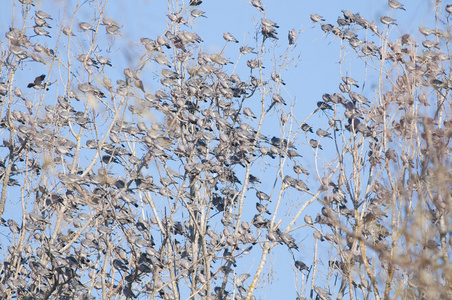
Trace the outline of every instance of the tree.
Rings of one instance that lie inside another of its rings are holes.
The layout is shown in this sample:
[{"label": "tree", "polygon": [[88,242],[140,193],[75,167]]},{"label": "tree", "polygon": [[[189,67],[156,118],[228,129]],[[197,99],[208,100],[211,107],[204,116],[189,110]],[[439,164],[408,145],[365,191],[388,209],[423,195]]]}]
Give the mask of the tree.
[{"label": "tree", "polygon": [[[115,53],[129,41],[126,28],[107,14],[108,3],[88,1],[66,8],[71,18],[51,16],[31,1],[14,2],[11,27],[3,39],[2,66],[2,185],[0,208],[3,225],[10,227],[2,240],[4,252],[0,288],[3,298],[64,299],[158,298],[167,299],[255,299],[266,278],[272,275],[271,260],[289,265],[297,278],[293,296],[322,299],[343,298],[449,298],[449,214],[451,186],[449,148],[451,133],[449,92],[448,15],[438,3],[435,8],[436,28],[418,28],[428,39],[416,42],[413,35],[394,36],[395,19],[384,17],[381,26],[345,9],[336,26],[325,23],[319,15],[310,16],[328,40],[342,43],[340,67],[350,57],[371,70],[364,78],[354,78],[344,73],[337,92],[324,94],[316,109],[306,115],[297,114],[297,105],[284,81],[284,70],[296,67],[299,37],[308,27],[283,33],[269,17],[265,3],[250,1],[257,17],[253,47],[239,42],[231,32],[224,32],[224,49],[207,52],[203,38],[196,31],[197,20],[205,16],[202,1],[168,1],[165,21],[159,21],[161,31],[127,49],[128,58]],[[299,260],[300,234],[314,236],[302,248],[314,251],[312,262]],[[315,115],[324,122],[317,129],[308,125]],[[315,162],[315,169],[306,168],[300,155]],[[361,86],[370,80],[378,87],[374,91]],[[313,219],[306,210],[319,207],[320,211]],[[391,0],[389,4],[393,11],[403,7]],[[25,90],[21,89],[24,80],[30,82]],[[328,253],[328,262],[318,257]]]}]

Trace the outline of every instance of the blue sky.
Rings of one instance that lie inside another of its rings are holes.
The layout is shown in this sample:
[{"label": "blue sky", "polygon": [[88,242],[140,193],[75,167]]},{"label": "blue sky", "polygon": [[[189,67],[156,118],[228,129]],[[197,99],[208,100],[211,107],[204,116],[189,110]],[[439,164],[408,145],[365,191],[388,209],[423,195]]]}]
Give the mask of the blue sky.
[{"label": "blue sky", "polygon": [[[382,15],[392,15],[400,25],[391,29],[395,35],[410,33],[420,40],[421,36],[416,26],[433,26],[432,2],[423,0],[404,1],[406,11],[399,10],[393,11],[387,5],[387,1],[339,1],[335,0],[321,1],[268,1],[262,0],[266,8],[267,18],[277,23],[280,27],[278,31],[280,42],[274,49],[271,42],[267,44],[265,76],[269,77],[272,70],[273,58],[282,54],[288,45],[287,38],[288,31],[293,28],[303,31],[298,38],[298,42],[292,53],[294,58],[299,57],[290,67],[282,71],[282,76],[287,85],[281,94],[285,99],[297,99],[292,113],[301,120],[308,116],[315,108],[323,93],[331,93],[338,92],[338,85],[341,81],[341,74],[354,77],[362,86],[367,75],[363,94],[373,100],[375,73],[350,52],[345,58],[340,68],[340,51],[343,42],[335,36],[323,34],[319,25],[313,24],[308,16],[312,13],[318,13],[326,19],[326,23],[336,25],[336,20],[343,9],[358,12],[368,20],[375,20],[380,31],[388,28],[378,21]],[[206,12],[207,18],[197,18],[191,30],[197,32],[203,39],[203,51],[210,53],[218,53],[225,47],[224,56],[235,63],[239,56],[238,46],[246,45],[255,47],[254,33],[256,25],[263,16],[246,1],[230,0],[211,1],[205,0],[203,4],[197,8]],[[102,55],[112,57],[117,64],[111,69],[112,79],[123,78],[123,68],[134,67],[143,53],[143,48],[139,41],[141,37],[155,38],[163,33],[166,26],[167,1],[110,1],[107,5],[106,15],[121,24],[123,39],[118,38],[108,54],[104,48]],[[293,261],[291,256],[285,247],[278,247],[271,259],[275,271],[268,279],[269,283],[256,293],[259,299],[273,299],[280,297],[295,299]],[[52,15],[55,23],[68,25],[75,1],[52,1],[46,0],[35,4],[38,8]],[[295,257],[310,265],[313,257],[313,249],[312,230],[301,229],[293,233],[300,247],[300,252],[295,252]],[[143,71],[142,76],[147,91],[151,92],[160,88],[158,80],[160,68],[157,64],[150,64]],[[300,161],[307,168],[311,169],[315,167],[311,148],[307,146],[302,134],[297,144],[298,151],[304,156]],[[335,155],[332,141],[324,139],[320,142],[326,150],[320,152],[319,169]],[[8,1],[0,12],[0,32],[8,31],[12,1]],[[263,131],[266,135],[282,135],[275,123],[278,119],[274,115],[269,123],[264,124]],[[94,23],[88,2],[82,8],[76,22],[84,21]],[[321,127],[326,129],[324,116],[318,113],[307,122],[315,128]],[[224,32],[230,32],[239,40],[239,44],[226,44],[222,36]],[[321,264],[327,265],[330,258],[326,248],[322,250]],[[249,56],[241,58],[237,71],[246,74],[243,69]],[[314,205],[306,211],[314,217],[320,206]],[[251,269],[256,267],[259,257],[253,257],[247,267]],[[18,77],[23,91],[30,79]],[[47,66],[39,66],[35,71],[45,73]],[[291,201],[302,201],[309,198],[294,199],[296,195],[290,195]],[[271,187],[264,186],[260,188],[269,194]],[[323,274],[319,274],[318,281],[323,282],[328,278],[322,278]],[[268,182],[274,182],[270,174],[270,178],[263,178]],[[252,103],[248,105],[257,111],[257,102],[255,108]],[[263,165],[261,170],[273,169]],[[76,49],[75,53],[83,53],[82,49]],[[319,185],[314,181],[310,181],[309,185]],[[370,38],[379,46],[374,36]],[[301,219],[296,225],[304,224]],[[74,23],[74,31],[79,30]],[[65,5],[68,9],[64,15]],[[20,13],[20,9],[16,9],[16,13]],[[255,194],[252,189],[249,194]]]}]

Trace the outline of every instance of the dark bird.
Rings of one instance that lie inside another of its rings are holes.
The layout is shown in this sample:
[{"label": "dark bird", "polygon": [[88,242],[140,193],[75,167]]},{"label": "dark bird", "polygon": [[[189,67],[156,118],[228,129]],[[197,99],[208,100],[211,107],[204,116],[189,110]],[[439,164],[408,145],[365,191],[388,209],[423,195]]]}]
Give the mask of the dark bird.
[{"label": "dark bird", "polygon": [[301,261],[297,260],[296,262],[295,260],[295,267],[300,271],[307,270],[308,272],[308,266],[307,268],[306,264]]},{"label": "dark bird", "polygon": [[333,110],[332,106],[322,101],[318,101],[317,103],[317,107],[322,110]]},{"label": "dark bird", "polygon": [[306,123],[304,123],[301,125],[301,129],[305,132],[309,131],[309,132],[313,133],[312,127]]},{"label": "dark bird", "polygon": [[26,86],[29,88],[42,89],[44,88],[44,84],[43,82],[45,79],[46,75],[43,74],[35,78],[33,82],[31,82]]}]

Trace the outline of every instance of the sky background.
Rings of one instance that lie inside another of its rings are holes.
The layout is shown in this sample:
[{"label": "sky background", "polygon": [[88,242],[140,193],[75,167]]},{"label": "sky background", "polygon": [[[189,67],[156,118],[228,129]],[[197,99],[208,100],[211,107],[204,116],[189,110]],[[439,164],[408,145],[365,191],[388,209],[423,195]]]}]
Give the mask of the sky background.
[{"label": "sky background", "polygon": [[[301,121],[317,108],[316,103],[321,100],[322,94],[338,92],[338,85],[341,81],[341,74],[357,79],[364,96],[372,101],[375,96],[375,74],[347,48],[348,54],[344,59],[340,69],[340,50],[344,42],[337,37],[323,34],[319,24],[313,24],[308,16],[314,12],[326,18],[326,22],[335,25],[338,16],[342,16],[341,9],[349,10],[377,23],[380,31],[389,28],[378,22],[381,16],[390,15],[397,20],[399,27],[390,27],[394,36],[410,33],[420,42],[421,35],[416,28],[420,26],[434,27],[433,1],[422,0],[402,1],[407,11],[398,10],[393,11],[384,0],[326,1],[285,0],[277,1],[262,1],[266,8],[267,18],[277,23],[281,27],[277,30],[280,40],[280,44],[273,49],[268,42],[264,74],[269,78],[273,63],[272,58],[283,54],[288,44],[287,33],[292,28],[302,31],[298,39],[297,45],[293,50],[293,58],[299,57],[299,61],[294,61],[288,69],[283,69],[281,75],[286,84],[281,94],[288,104],[296,102],[292,112]],[[163,33],[166,27],[168,7],[166,1],[121,1],[109,0],[105,14],[121,25],[122,39],[118,39],[108,52],[103,48],[101,55],[111,57],[116,64],[110,71],[113,80],[123,78],[123,69],[130,66],[134,67],[143,53],[143,47],[139,42],[141,37],[155,38]],[[254,36],[256,25],[263,16],[248,1],[238,0],[206,0],[197,8],[206,12],[207,18],[198,18],[185,30],[197,32],[203,39],[203,51],[210,53],[219,53],[226,44],[223,38],[223,32],[230,32],[240,41],[239,45],[227,43],[224,56],[235,63],[239,57],[238,47],[245,45],[256,47]],[[269,264],[275,264],[274,272],[267,280],[272,283],[257,291],[256,296],[260,299],[295,299],[293,260],[286,247],[278,247]],[[54,1],[46,0],[36,2],[36,7],[52,15],[54,20],[48,23],[68,25],[76,1]],[[295,253],[295,258],[303,261],[308,265],[312,264],[313,254],[312,230],[302,230],[293,233],[301,250]],[[151,64],[143,70],[142,77],[147,92],[154,92],[160,87],[159,76],[161,67],[156,64]],[[315,167],[311,148],[306,145],[306,138],[297,140],[298,152],[304,156],[299,160],[306,168],[311,170]],[[327,163],[335,154],[332,140],[323,139],[321,143],[325,150],[319,152],[319,171],[322,176],[323,162]],[[12,1],[6,1],[0,11],[0,30],[4,35],[10,25],[12,6]],[[93,23],[91,3],[84,3],[76,21]],[[262,130],[265,135],[282,136],[278,126],[274,126],[274,122],[266,122]],[[324,116],[318,113],[307,122],[316,129],[320,127],[326,129]],[[243,77],[247,74],[246,62],[251,56],[241,57],[236,71]],[[33,64],[25,67],[36,69],[36,76],[47,71],[49,66],[37,66]],[[256,267],[260,257],[250,257],[246,272]],[[17,81],[22,84],[21,89],[26,92],[26,86],[33,78],[22,78],[18,76]],[[331,258],[325,249],[321,253],[320,262],[326,265]],[[314,218],[321,206],[314,205],[306,211]],[[269,194],[272,187],[260,186],[261,190]],[[8,219],[7,213],[14,214],[14,210],[8,209],[3,218]],[[322,274],[318,274],[318,281],[327,280]],[[252,103],[247,105],[257,112],[258,102],[254,108]],[[84,53],[83,49],[73,49],[74,53]],[[15,9],[15,14],[20,14],[20,6]],[[311,186],[319,185],[315,182],[307,182]],[[73,31],[78,31],[77,25],[73,24]],[[272,178],[263,178],[267,182],[272,182]],[[272,167],[262,166],[263,171]],[[8,46],[3,43],[2,51]],[[371,36],[378,46],[378,40]],[[363,38],[361,30],[358,37]],[[294,176],[293,171],[286,174]],[[296,225],[303,224],[301,219]],[[272,121],[277,122],[276,115]],[[308,139],[316,136],[311,134]],[[102,34],[105,29],[101,27]]]}]

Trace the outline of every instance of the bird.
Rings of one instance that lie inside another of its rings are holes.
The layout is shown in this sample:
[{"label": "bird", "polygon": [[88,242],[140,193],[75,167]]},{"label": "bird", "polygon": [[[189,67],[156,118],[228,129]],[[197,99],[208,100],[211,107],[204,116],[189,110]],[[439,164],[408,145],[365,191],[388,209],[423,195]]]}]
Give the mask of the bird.
[{"label": "bird", "polygon": [[35,78],[33,82],[31,82],[26,86],[29,88],[41,89],[45,87],[44,86],[43,82],[45,79],[46,75],[43,74]]},{"label": "bird", "polygon": [[328,110],[333,110],[332,106],[327,103],[326,103],[322,101],[318,101],[317,104],[318,109],[325,110],[323,111]]},{"label": "bird", "polygon": [[445,9],[450,15],[452,12],[452,4],[447,4],[449,5],[446,5]]},{"label": "bird", "polygon": [[326,20],[321,16],[317,14],[312,14],[311,13],[310,18],[313,22],[317,22],[324,21]]},{"label": "bird", "polygon": [[342,12],[346,20],[354,21],[355,19],[355,17],[353,13],[347,10],[342,10]]},{"label": "bird", "polygon": [[262,200],[260,201],[264,200],[266,201],[270,199],[270,196],[265,193],[261,191],[258,191],[257,189],[256,193],[256,197],[260,200]]},{"label": "bird", "polygon": [[438,46],[439,43],[437,42],[432,41],[428,40],[424,40],[423,42],[422,40],[422,45],[427,48],[429,49],[432,48],[441,49]]},{"label": "bird", "polygon": [[192,6],[198,6],[203,2],[200,0],[190,0],[190,1],[189,5]]},{"label": "bird", "polygon": [[308,268],[305,263],[304,263],[301,261],[297,260],[296,262],[295,260],[295,266],[299,271],[308,270]]},{"label": "bird", "polygon": [[294,43],[296,36],[296,31],[297,30],[293,29],[289,31],[288,35],[289,45],[295,44]]},{"label": "bird", "polygon": [[420,33],[424,35],[424,36],[428,36],[432,34],[434,34],[437,32],[434,30],[426,27],[420,26],[418,28]]},{"label": "bird", "polygon": [[229,32],[225,32],[223,35],[223,38],[228,42],[233,42],[238,43],[237,39],[230,33]]},{"label": "bird", "polygon": [[45,19],[41,19],[36,17],[34,19],[36,26],[43,27],[53,28],[46,22],[46,20]]},{"label": "bird", "polygon": [[[111,35],[121,35],[118,27],[116,26],[107,26],[106,28],[106,32]],[[93,29],[92,29],[93,31],[95,30]]]},{"label": "bird", "polygon": [[70,28],[63,26],[62,29],[62,33],[66,35],[67,36],[75,36],[75,35],[71,30]]},{"label": "bird", "polygon": [[358,86],[357,81],[350,77],[348,77],[342,76],[342,79],[345,84],[349,85],[353,85],[358,88],[359,88],[359,84]]},{"label": "bird", "polygon": [[332,139],[331,134],[328,132],[320,128],[316,131],[316,134],[321,137],[327,137]]},{"label": "bird", "polygon": [[20,88],[16,86],[15,88],[14,86],[14,93],[15,95],[23,100],[27,100],[26,99],[23,94]]},{"label": "bird", "polygon": [[396,20],[392,18],[387,16],[384,16],[380,18],[381,23],[385,24],[386,25],[390,25],[392,24],[397,25]]},{"label": "bird", "polygon": [[95,31],[93,26],[90,24],[86,22],[80,22],[79,24],[79,28],[84,31],[90,30]]},{"label": "bird", "polygon": [[297,165],[294,165],[293,168],[294,172],[298,174],[301,174],[302,173],[306,175],[309,175],[309,173],[306,169],[301,166]]},{"label": "bird", "polygon": [[323,24],[322,23],[321,28],[324,32],[328,32],[333,30],[333,25],[329,24]]},{"label": "bird", "polygon": [[319,144],[317,140],[313,139],[312,138],[309,142],[310,146],[313,148],[318,148],[322,150],[323,150],[322,146]]},{"label": "bird", "polygon": [[406,10],[401,3],[396,0],[388,0],[388,4],[391,8],[395,9],[399,9]]},{"label": "bird", "polygon": [[38,26],[34,26],[33,28],[35,33],[37,34],[35,35],[42,35],[40,36],[44,35],[42,36],[52,37],[48,34],[50,33],[43,28]]},{"label": "bird", "polygon": [[254,51],[254,48],[247,46],[243,46],[239,48],[240,53],[243,55],[250,53],[258,54]]},{"label": "bird", "polygon": [[271,74],[271,78],[274,82],[279,83],[283,84],[281,85],[286,85],[285,83],[280,76],[280,75],[275,72],[272,72]]},{"label": "bird", "polygon": [[262,2],[259,0],[252,0],[251,4],[255,7],[262,11],[264,11],[264,8]]},{"label": "bird", "polygon": [[243,109],[243,113],[247,116],[255,119],[257,118],[254,114],[250,108],[246,107],[244,108]]},{"label": "bird", "polygon": [[304,220],[307,225],[313,225],[312,217],[309,215],[305,215]]},{"label": "bird", "polygon": [[271,215],[271,214],[266,207],[258,202],[256,202],[256,209],[257,209],[259,213],[266,213],[270,215]]},{"label": "bird", "polygon": [[281,103],[285,105],[286,105],[285,101],[284,100],[281,96],[280,94],[273,94],[272,98],[275,104],[276,103]]},{"label": "bird", "polygon": [[302,123],[301,125],[301,129],[305,132],[309,132],[308,131],[312,133],[313,133],[312,127],[306,123]]},{"label": "bird", "polygon": [[35,12],[35,16],[40,19],[50,19],[52,20],[51,16],[48,14],[42,11],[38,10],[36,11]]},{"label": "bird", "polygon": [[208,17],[204,16],[205,12],[197,9],[192,9],[190,12],[192,16],[192,17],[196,18],[200,17],[204,17],[206,18]]},{"label": "bird", "polygon": [[165,78],[174,79],[178,79],[180,78],[179,74],[171,70],[167,69],[162,69],[161,73]]}]

